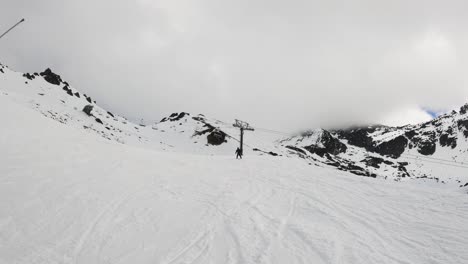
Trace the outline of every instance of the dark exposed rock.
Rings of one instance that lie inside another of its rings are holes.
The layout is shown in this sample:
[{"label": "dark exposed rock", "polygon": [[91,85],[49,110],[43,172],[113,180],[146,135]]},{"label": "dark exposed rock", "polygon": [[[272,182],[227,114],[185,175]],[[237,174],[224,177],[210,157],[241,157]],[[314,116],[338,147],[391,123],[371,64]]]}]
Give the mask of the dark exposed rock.
[{"label": "dark exposed rock", "polygon": [[257,152],[261,152],[272,156],[278,156],[280,155],[274,152],[270,151],[269,152],[261,150],[257,148],[253,148],[252,150]]},{"label": "dark exposed rock", "polygon": [[411,176],[407,170],[405,166],[409,164],[407,162],[406,165],[402,162],[399,162],[398,171],[398,176],[401,177],[409,177]]},{"label": "dark exposed rock", "polygon": [[418,144],[418,149],[417,149],[420,154],[425,155],[430,155],[434,154],[436,149],[436,143],[430,140],[426,140],[428,141],[423,141]]},{"label": "dark exposed rock", "polygon": [[405,131],[405,136],[409,139],[411,139],[418,134],[413,130],[411,130],[406,132]]},{"label": "dark exposed rock", "polygon": [[330,132],[323,130],[321,135],[320,140],[321,145],[315,145],[305,146],[304,148],[308,151],[323,157],[326,153],[328,153],[334,155],[338,155],[338,154],[346,152],[347,148],[348,147],[344,144],[338,139],[332,136]]},{"label": "dark exposed rock", "polygon": [[420,135],[416,136],[411,140],[414,145],[417,146],[417,150],[420,154],[427,155],[431,155],[435,152],[436,148],[436,141],[437,143],[436,133],[433,131],[426,131]]},{"label": "dark exposed rock", "polygon": [[468,119],[464,119],[466,120],[458,120],[457,125],[460,131],[463,131],[464,136],[468,138]]},{"label": "dark exposed rock", "polygon": [[48,82],[55,85],[60,85],[60,84],[62,81],[61,77],[58,75],[54,73],[48,68],[43,72],[39,74]]},{"label": "dark exposed rock", "polygon": [[460,108],[460,114],[462,114],[462,115],[467,113],[468,111],[468,104],[466,104]]},{"label": "dark exposed rock", "polygon": [[109,111],[106,112],[112,117],[116,117]]},{"label": "dark exposed rock", "polygon": [[323,157],[327,152],[325,148],[312,145],[310,146],[303,147],[306,149],[306,150],[313,154],[317,154],[319,156]]},{"label": "dark exposed rock", "polygon": [[79,92],[75,92],[74,95],[79,98],[80,98],[80,96]]},{"label": "dark exposed rock", "polygon": [[226,141],[226,134],[223,132],[219,130],[213,130],[207,137],[208,144],[215,145],[220,145]]},{"label": "dark exposed rock", "polygon": [[74,96],[73,92],[71,90],[67,90],[67,94],[71,96]]},{"label": "dark exposed rock", "polygon": [[338,168],[339,170],[348,171],[351,173],[352,173],[359,176],[371,177],[375,178],[377,175],[370,172],[359,166],[358,166],[351,162],[348,162],[350,163],[340,165]]},{"label": "dark exposed rock", "polygon": [[182,112],[180,113],[175,117],[170,120],[173,121],[177,121],[181,119],[187,115],[188,115],[188,113]]},{"label": "dark exposed rock", "polygon": [[95,118],[95,121],[98,123],[103,124],[102,120],[98,118]]},{"label": "dark exposed rock", "polygon": [[359,128],[343,130],[337,130],[333,132],[335,132],[342,138],[348,140],[348,143],[355,146],[364,148],[369,151],[372,151],[374,147],[374,143],[372,139],[368,134],[375,131],[375,127],[366,127],[364,128]]},{"label": "dark exposed rock", "polygon": [[183,112],[178,113],[176,112],[177,113],[173,113],[168,117],[164,118],[159,122],[172,121],[178,121],[188,115],[190,115],[189,113]]},{"label": "dark exposed rock", "polygon": [[408,145],[408,141],[406,137],[401,135],[400,136],[380,144],[375,147],[375,152],[376,152],[382,155],[388,156],[394,158],[398,158],[404,152],[407,145]]},{"label": "dark exposed rock", "polygon": [[35,79],[35,76],[28,73],[24,73],[26,74],[23,74],[23,78],[24,77],[28,79],[31,80]]},{"label": "dark exposed rock", "polygon": [[285,147],[292,150],[293,150],[302,154],[306,154],[306,152],[302,149],[289,145]]},{"label": "dark exposed rock", "polygon": [[92,103],[92,99],[90,97],[86,97],[86,100],[90,103]]},{"label": "dark exposed rock", "polygon": [[204,122],[206,120],[204,118],[199,116],[194,116],[196,117],[192,117],[193,120],[201,122]]},{"label": "dark exposed rock", "polygon": [[376,168],[380,168],[380,164],[385,163],[383,164],[391,165],[394,163],[392,162],[379,157],[375,157],[369,156],[370,157],[366,157],[366,158],[360,162],[364,162],[367,166],[370,166]]},{"label": "dark exposed rock", "polygon": [[452,135],[448,133],[445,133],[441,135],[439,139],[439,142],[442,147],[450,146],[453,150],[457,145],[457,137]]},{"label": "dark exposed rock", "polygon": [[90,105],[86,105],[83,109],[82,111],[85,112],[88,116],[92,116],[92,111],[94,107],[95,106]]}]

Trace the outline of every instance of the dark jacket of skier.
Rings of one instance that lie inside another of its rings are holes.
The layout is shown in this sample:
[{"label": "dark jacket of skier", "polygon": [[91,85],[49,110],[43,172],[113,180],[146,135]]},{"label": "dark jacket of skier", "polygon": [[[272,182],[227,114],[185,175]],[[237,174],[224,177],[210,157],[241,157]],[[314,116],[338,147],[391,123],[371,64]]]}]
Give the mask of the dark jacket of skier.
[{"label": "dark jacket of skier", "polygon": [[242,159],[242,150],[238,147],[235,152],[236,156],[236,159],[240,159],[238,158]]}]

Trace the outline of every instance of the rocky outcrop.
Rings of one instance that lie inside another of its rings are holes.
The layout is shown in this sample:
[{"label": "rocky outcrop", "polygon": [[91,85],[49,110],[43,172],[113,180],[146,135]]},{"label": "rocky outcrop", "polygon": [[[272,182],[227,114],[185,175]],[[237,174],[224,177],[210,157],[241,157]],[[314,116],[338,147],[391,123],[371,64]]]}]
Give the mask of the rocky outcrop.
[{"label": "rocky outcrop", "polygon": [[52,72],[50,68],[48,68],[43,72],[39,74],[48,82],[55,85],[60,85],[62,82],[62,80],[60,76]]},{"label": "rocky outcrop", "polygon": [[394,158],[397,158],[401,156],[401,155],[405,150],[408,144],[408,140],[405,136],[401,135],[399,136],[394,138],[388,141],[385,141],[375,147],[374,151],[382,155],[387,156]]},{"label": "rocky outcrop", "polygon": [[369,151],[373,151],[374,149],[374,144],[373,139],[368,134],[374,132],[376,128],[374,127],[363,127],[361,128],[354,128],[342,130],[338,130],[334,131],[339,137],[347,140],[349,144],[359,147],[364,148]]},{"label": "rocky outcrop", "polygon": [[418,148],[417,150],[420,154],[425,155],[431,155],[435,153],[436,149],[436,145],[434,141],[428,140],[427,141],[423,141],[418,144]]},{"label": "rocky outcrop", "polygon": [[304,146],[304,150],[305,149],[311,153],[316,154],[323,157],[326,154],[338,155],[338,154],[346,152],[347,148],[347,146],[338,139],[331,135],[331,133],[325,130],[323,130],[321,135],[319,144],[307,146]]},{"label": "rocky outcrop", "polygon": [[92,111],[94,107],[93,105],[86,105],[83,109],[82,111],[86,113],[88,116],[92,116],[92,114],[93,116]]},{"label": "rocky outcrop", "polygon": [[392,162],[379,157],[374,157],[370,156],[368,157],[367,157],[363,160],[360,161],[362,162],[368,166],[376,168],[380,168],[381,163],[382,164],[391,165],[395,164]]},{"label": "rocky outcrop", "polygon": [[457,137],[452,128],[450,127],[446,132],[442,133],[440,137],[439,138],[439,144],[443,147],[451,147],[452,149],[456,148],[457,144]]},{"label": "rocky outcrop", "polygon": [[98,123],[103,124],[102,120],[98,118],[95,118],[95,121]]},{"label": "rocky outcrop", "polygon": [[468,111],[468,104],[466,104],[460,108],[460,114],[463,115],[467,113]]},{"label": "rocky outcrop", "polygon": [[458,129],[463,132],[464,136],[468,138],[468,119],[463,119],[465,120],[458,120],[457,125]]},{"label": "rocky outcrop", "polygon": [[176,113],[178,112],[174,113],[173,113],[168,117],[163,118],[160,122],[164,122],[169,121],[173,122],[174,121],[178,121],[185,117],[191,115],[188,113],[184,112]]},{"label": "rocky outcrop", "polygon": [[26,73],[22,75],[24,76],[23,77],[27,78],[27,79],[31,80],[35,79],[35,75],[34,74]]},{"label": "rocky outcrop", "polygon": [[226,134],[219,130],[215,129],[212,131],[207,136],[207,140],[208,144],[213,145],[220,145],[226,142]]}]

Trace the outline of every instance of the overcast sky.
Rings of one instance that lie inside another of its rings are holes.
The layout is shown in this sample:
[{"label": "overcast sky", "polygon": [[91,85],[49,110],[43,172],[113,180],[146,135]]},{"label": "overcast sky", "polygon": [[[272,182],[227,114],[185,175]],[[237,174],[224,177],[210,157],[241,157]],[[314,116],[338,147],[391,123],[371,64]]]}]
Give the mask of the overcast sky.
[{"label": "overcast sky", "polygon": [[102,106],[127,117],[156,121],[172,112],[185,111],[204,114],[228,121],[234,118],[241,118],[258,126],[288,131],[301,127],[334,126],[355,123],[383,123],[396,125],[431,118],[421,109],[430,109],[436,112],[453,108],[468,101],[468,1],[395,0],[389,1],[363,0],[358,1],[270,0],[100,0],[65,1],[61,0],[0,0],[0,31],[5,30],[22,17],[26,19],[25,23],[0,41],[0,61],[19,71],[35,72],[50,67],[76,88],[94,97]]}]

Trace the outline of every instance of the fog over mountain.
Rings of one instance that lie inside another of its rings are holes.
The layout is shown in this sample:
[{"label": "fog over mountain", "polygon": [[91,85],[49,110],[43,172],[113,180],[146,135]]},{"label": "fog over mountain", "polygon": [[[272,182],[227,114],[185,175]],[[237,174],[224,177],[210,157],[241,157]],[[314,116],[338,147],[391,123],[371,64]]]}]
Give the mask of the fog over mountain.
[{"label": "fog over mountain", "polygon": [[259,126],[288,131],[298,128],[322,126],[341,126],[356,123],[383,123],[396,125],[427,120],[431,117],[421,109],[430,109],[436,112],[449,110],[468,101],[467,77],[468,41],[466,12],[468,5],[466,1],[336,1],[218,1],[210,0],[192,1],[106,0],[97,2],[88,0],[72,1],[45,0],[41,1],[1,0],[0,21],[0,31],[4,31],[23,16],[27,21],[0,41],[0,61],[23,72],[38,72],[50,67],[85,92],[92,94],[100,104],[120,114],[134,119],[157,120],[171,112],[184,111],[207,114],[225,120],[240,118]]}]

